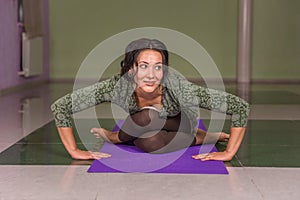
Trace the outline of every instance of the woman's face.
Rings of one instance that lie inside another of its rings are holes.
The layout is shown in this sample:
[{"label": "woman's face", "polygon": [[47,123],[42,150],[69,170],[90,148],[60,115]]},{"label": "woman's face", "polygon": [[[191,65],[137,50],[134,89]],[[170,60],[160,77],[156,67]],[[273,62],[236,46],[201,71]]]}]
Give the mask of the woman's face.
[{"label": "woman's face", "polygon": [[159,86],[163,77],[163,72],[162,55],[158,51],[152,50],[144,50],[139,53],[139,54],[137,58],[137,66],[138,70],[136,74],[136,65],[133,69],[135,74],[135,81],[138,85],[138,88],[147,93],[151,93],[155,91]]}]

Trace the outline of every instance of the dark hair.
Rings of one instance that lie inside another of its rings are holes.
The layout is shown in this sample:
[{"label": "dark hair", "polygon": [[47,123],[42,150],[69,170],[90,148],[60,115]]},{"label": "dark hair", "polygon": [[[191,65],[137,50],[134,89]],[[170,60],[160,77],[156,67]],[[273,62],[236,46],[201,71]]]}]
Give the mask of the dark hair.
[{"label": "dark hair", "polygon": [[140,53],[144,50],[149,49],[157,51],[162,55],[162,60],[164,77],[167,73],[167,67],[169,63],[169,57],[167,49],[165,45],[160,41],[156,39],[140,38],[142,39],[135,40],[128,44],[128,45],[125,50],[125,56],[123,60],[121,62],[121,70],[120,75],[123,76],[129,80],[133,79],[131,78],[133,77],[128,77],[128,73],[127,73],[137,62],[137,58]]}]

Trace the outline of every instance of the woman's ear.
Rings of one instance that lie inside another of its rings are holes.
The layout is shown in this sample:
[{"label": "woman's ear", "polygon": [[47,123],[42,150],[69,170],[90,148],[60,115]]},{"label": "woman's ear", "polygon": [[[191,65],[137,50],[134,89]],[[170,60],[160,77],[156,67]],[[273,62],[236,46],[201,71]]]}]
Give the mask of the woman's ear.
[{"label": "woman's ear", "polygon": [[133,68],[130,68],[128,71],[128,75],[131,76],[134,74]]},{"label": "woman's ear", "polygon": [[134,74],[134,72],[133,68],[130,68],[127,73],[127,74],[129,78],[133,78]]}]

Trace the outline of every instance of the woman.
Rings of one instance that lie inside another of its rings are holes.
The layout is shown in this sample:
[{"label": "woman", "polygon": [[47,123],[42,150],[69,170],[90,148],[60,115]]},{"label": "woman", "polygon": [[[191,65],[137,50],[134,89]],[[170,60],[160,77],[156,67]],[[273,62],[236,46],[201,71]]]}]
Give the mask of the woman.
[{"label": "woman", "polygon": [[212,134],[208,134],[206,138],[206,134],[203,130],[193,128],[196,126],[199,107],[232,115],[230,135],[223,133],[218,134],[220,141],[228,140],[228,144],[225,151],[193,156],[194,159],[209,160],[220,160],[227,161],[231,160],[236,153],[242,141],[245,131],[249,109],[248,103],[238,97],[231,94],[202,87],[189,82],[168,67],[168,53],[167,49],[163,43],[157,40],[147,39],[143,38],[132,42],[126,47],[124,60],[121,63],[121,71],[120,75],[115,75],[110,79],[100,82],[88,87],[78,90],[59,99],[51,106],[62,142],[69,153],[75,159],[98,159],[108,157],[111,155],[98,152],[83,151],[77,148],[73,134],[71,124],[71,114],[103,102],[111,102],[120,106],[130,114],[118,132],[111,132],[102,128],[94,128],[90,131],[98,137],[102,137],[113,143],[125,143],[135,145],[145,152],[154,153],[163,153],[177,150],[189,146],[201,144],[205,142],[213,141]]}]

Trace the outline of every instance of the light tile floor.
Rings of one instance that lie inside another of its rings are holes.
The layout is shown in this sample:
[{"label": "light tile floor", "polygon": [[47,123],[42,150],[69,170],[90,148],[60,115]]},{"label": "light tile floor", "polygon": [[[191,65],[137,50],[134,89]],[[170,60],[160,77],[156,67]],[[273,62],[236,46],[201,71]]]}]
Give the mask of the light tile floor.
[{"label": "light tile floor", "polygon": [[[45,164],[39,165],[29,158],[24,158],[26,162],[21,165],[14,161],[9,165],[8,158],[1,161],[0,172],[0,200],[21,199],[195,199],[206,198],[215,199],[219,198],[226,199],[300,199],[299,187],[300,183],[300,139],[300,89],[300,85],[251,85],[249,91],[246,95],[251,103],[251,114],[247,133],[244,142],[238,155],[233,166],[241,167],[228,167],[230,175],[214,175],[126,174],[90,174],[86,172],[88,166],[73,162],[67,158],[63,159],[60,165]],[[49,84],[16,93],[0,96],[0,107],[1,111],[0,120],[0,157],[4,155],[9,149],[18,147],[29,134],[52,120],[52,116],[49,107],[55,99],[72,90],[72,84]],[[45,137],[44,143],[39,145],[34,152],[53,145],[61,149],[61,144]],[[111,118],[110,107],[100,106],[96,112],[103,118]],[[19,149],[8,155],[12,158],[19,158],[24,146],[20,145]],[[226,87],[229,92],[236,93],[236,85],[230,85]],[[210,114],[205,112],[200,117],[204,119],[209,118]],[[82,118],[89,118],[89,112],[81,114]],[[60,157],[67,157],[62,148]],[[45,155],[44,161],[50,158]],[[226,165],[231,166],[232,162]]]},{"label": "light tile floor", "polygon": [[90,174],[86,172],[88,166],[0,166],[1,186],[0,188],[1,200],[30,199],[42,199],[46,200],[65,199],[80,200],[84,199],[91,200],[98,200],[109,199],[113,200],[126,199],[124,200],[141,199],[149,200],[156,199],[166,200],[199,199],[212,199],[239,200],[284,199],[295,200],[299,199],[300,193],[299,189],[300,169],[278,168],[254,168],[246,167],[242,168],[228,167],[229,175],[204,175],[160,174],[112,174],[102,173]]}]

